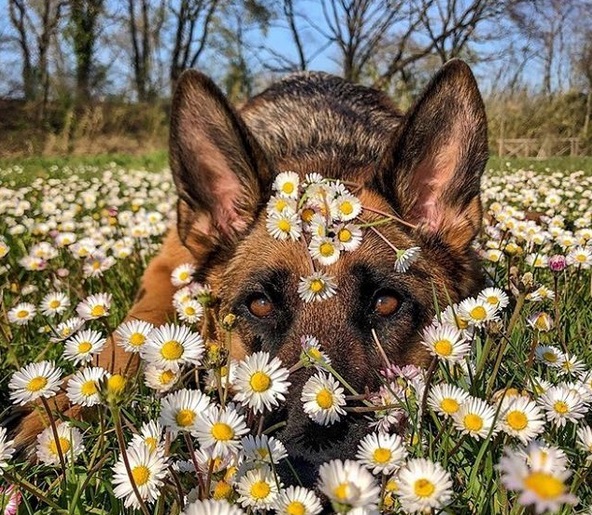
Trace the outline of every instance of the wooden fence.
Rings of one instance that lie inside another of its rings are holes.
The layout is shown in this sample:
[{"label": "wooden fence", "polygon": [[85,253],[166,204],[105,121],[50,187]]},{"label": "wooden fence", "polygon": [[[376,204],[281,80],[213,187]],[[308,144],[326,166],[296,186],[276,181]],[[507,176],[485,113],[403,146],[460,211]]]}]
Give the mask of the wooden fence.
[{"label": "wooden fence", "polygon": [[579,138],[546,138],[542,139],[520,138],[518,139],[498,139],[498,155],[509,157],[531,157],[543,159],[554,156],[577,156],[581,155],[580,141]]}]

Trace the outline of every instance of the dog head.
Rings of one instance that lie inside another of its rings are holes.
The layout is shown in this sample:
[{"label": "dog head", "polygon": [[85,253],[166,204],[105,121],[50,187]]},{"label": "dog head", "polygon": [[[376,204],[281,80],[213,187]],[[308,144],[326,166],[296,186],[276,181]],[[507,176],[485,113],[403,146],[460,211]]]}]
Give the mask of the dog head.
[{"label": "dog head", "polygon": [[[307,109],[298,90],[282,96],[282,88],[256,99],[238,114],[211,80],[195,71],[186,72],[179,81],[173,101],[170,146],[171,166],[178,191],[178,231],[181,239],[194,256],[203,278],[208,281],[219,299],[219,318],[231,313],[238,317],[232,347],[248,353],[263,350],[279,357],[288,368],[300,358],[302,335],[316,336],[338,372],[345,376],[356,390],[375,389],[379,384],[378,370],[385,366],[373,337],[375,333],[391,363],[425,365],[429,357],[418,341],[418,332],[434,315],[434,294],[441,306],[465,297],[479,286],[479,273],[470,246],[481,225],[480,179],[487,157],[486,113],[475,81],[468,67],[460,61],[451,61],[437,74],[409,113],[401,118],[382,94],[367,90],[354,99],[338,98],[348,110],[315,105],[314,109],[338,121],[313,119],[300,143],[284,142],[290,149],[272,147],[290,134],[290,120],[299,119],[298,111]],[[303,302],[298,293],[299,278],[310,275],[310,258],[302,241],[279,241],[267,233],[266,208],[277,172],[293,170],[302,178],[312,170],[326,177],[357,183],[356,193],[365,209],[360,217],[370,223],[388,214],[403,221],[381,225],[379,231],[366,230],[360,247],[325,269],[336,279],[338,294],[321,302]],[[303,413],[299,395],[311,371],[302,368],[291,377],[290,399],[276,416],[288,421],[280,435],[292,455],[312,471],[320,463],[332,458],[352,456],[367,424],[352,418],[328,428],[319,428]],[[407,273],[396,272],[394,247],[402,249],[418,246],[422,251]],[[333,136],[340,152],[322,151]],[[367,139],[360,132],[374,124],[374,132]],[[350,129],[342,119],[352,117]]]}]

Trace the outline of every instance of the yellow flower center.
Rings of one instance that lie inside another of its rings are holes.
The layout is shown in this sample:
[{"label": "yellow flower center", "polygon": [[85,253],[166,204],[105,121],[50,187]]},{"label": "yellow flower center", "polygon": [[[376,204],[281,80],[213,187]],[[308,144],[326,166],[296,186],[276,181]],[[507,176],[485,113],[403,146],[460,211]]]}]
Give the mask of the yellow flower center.
[{"label": "yellow flower center", "polygon": [[289,232],[291,228],[291,226],[290,222],[284,219],[281,219],[278,223],[277,225],[280,231],[285,232]]},{"label": "yellow flower center", "polygon": [[251,376],[249,384],[254,392],[260,393],[266,391],[270,388],[271,384],[271,378],[265,373],[261,371],[257,371]]},{"label": "yellow flower center", "polygon": [[148,447],[151,452],[155,451],[157,447],[158,443],[157,439],[153,437],[146,437],[144,440],[145,445]]},{"label": "yellow flower center", "polygon": [[284,211],[282,210],[287,207],[288,204],[287,203],[284,199],[278,199],[276,202],[275,207],[278,212]]},{"label": "yellow flower center", "polygon": [[109,378],[107,384],[107,388],[110,393],[116,394],[121,393],[124,389],[126,384],[126,380],[121,374],[115,374]]},{"label": "yellow flower center", "polygon": [[224,481],[220,481],[215,485],[212,497],[216,500],[225,499],[229,497],[232,492],[232,488],[229,483]]},{"label": "yellow flower center", "polygon": [[214,438],[219,441],[226,441],[231,440],[234,436],[234,432],[231,426],[225,423],[218,422],[213,425],[211,429],[211,433]]},{"label": "yellow flower center", "polygon": [[47,385],[48,381],[46,377],[42,376],[37,376],[39,377],[32,378],[27,385],[26,389],[30,392],[36,392],[42,390]]},{"label": "yellow flower center", "polygon": [[194,316],[196,311],[194,307],[190,306],[186,306],[184,310],[186,315],[189,316]]},{"label": "yellow flower center", "polygon": [[89,352],[92,348],[92,344],[91,343],[87,341],[82,341],[84,342],[79,343],[78,348],[78,352],[82,354]]},{"label": "yellow flower center", "polygon": [[581,262],[579,263],[584,263],[586,260],[586,255],[582,254],[579,254],[575,256],[576,261]]},{"label": "yellow flower center", "polygon": [[57,309],[61,304],[59,300],[56,299],[49,301],[48,306],[52,309]]},{"label": "yellow flower center", "polygon": [[314,360],[318,360],[322,359],[322,355],[320,351],[316,348],[315,347],[311,347],[307,352],[309,356],[313,358]]},{"label": "yellow flower center", "polygon": [[160,383],[164,385],[166,385],[170,383],[175,377],[175,373],[169,370],[165,370],[160,374],[159,379]]},{"label": "yellow flower center", "polygon": [[314,215],[314,210],[310,208],[306,208],[302,211],[301,216],[302,220],[307,223],[310,223]]},{"label": "yellow flower center", "polygon": [[97,391],[97,387],[95,381],[91,380],[89,380],[82,384],[81,389],[81,394],[87,397],[93,395],[98,392]]},{"label": "yellow flower center", "polygon": [[399,490],[399,488],[397,483],[393,478],[389,479],[385,487],[385,490],[388,492],[395,492]]},{"label": "yellow flower center", "polygon": [[451,398],[443,398],[440,404],[441,409],[446,413],[450,415],[456,413],[459,409],[459,404],[455,399]]},{"label": "yellow flower center", "polygon": [[294,184],[290,182],[287,182],[283,184],[282,188],[282,192],[289,195],[294,192]]},{"label": "yellow flower center", "polygon": [[93,270],[96,270],[100,269],[101,265],[100,261],[96,261],[96,260],[92,262],[91,266]]},{"label": "yellow flower center", "polygon": [[29,313],[27,310],[19,310],[16,314],[17,318],[22,319],[27,317]]},{"label": "yellow flower center", "polygon": [[161,354],[164,359],[169,360],[178,360],[183,354],[184,348],[177,340],[171,340],[164,343],[161,349]]},{"label": "yellow flower center", "polygon": [[487,313],[484,307],[480,306],[476,306],[470,311],[470,315],[472,319],[479,321],[481,321],[485,319],[487,315]]},{"label": "yellow flower center", "polygon": [[468,321],[458,316],[455,316],[456,326],[457,324],[458,329],[464,330],[465,329],[468,327]]},{"label": "yellow flower center", "polygon": [[314,279],[310,284],[310,289],[313,293],[317,293],[321,292],[324,288],[324,282],[320,279]]},{"label": "yellow flower center", "polygon": [[434,349],[437,354],[441,356],[450,356],[453,350],[453,346],[449,340],[443,340],[439,340],[434,343]]},{"label": "yellow flower center", "polygon": [[269,451],[265,448],[258,448],[256,451],[260,458],[262,459],[266,459],[269,455]]},{"label": "yellow flower center", "polygon": [[569,412],[569,406],[563,401],[556,401],[553,406],[555,411],[560,414],[563,415]]},{"label": "yellow flower center", "polygon": [[348,499],[349,491],[350,488],[349,483],[345,482],[340,484],[336,487],[335,488],[333,492],[335,497],[337,498],[337,500],[342,502]]},{"label": "yellow flower center", "polygon": [[543,353],[543,356],[544,360],[550,363],[554,363],[556,362],[558,358],[556,354],[554,352],[550,351],[547,351]]},{"label": "yellow flower center", "polygon": [[196,413],[189,409],[182,409],[177,412],[175,419],[178,426],[183,427],[187,427],[193,424],[196,417]]},{"label": "yellow flower center", "polygon": [[[64,437],[60,437],[58,441],[59,441],[59,446],[61,450],[63,455],[67,454],[71,447],[70,440]],[[59,455],[58,447],[56,443],[55,439],[52,439],[49,444],[49,448],[50,452],[54,455]]]},{"label": "yellow flower center", "polygon": [[189,280],[189,273],[186,271],[182,271],[179,275],[178,279],[181,281],[186,281],[188,278]]},{"label": "yellow flower center", "polygon": [[392,454],[390,450],[386,448],[382,448],[378,447],[373,453],[373,459],[376,463],[383,464],[387,463],[391,458]]},{"label": "yellow flower center", "polygon": [[324,257],[329,257],[333,255],[334,253],[334,246],[327,242],[320,244],[319,250],[320,254]]},{"label": "yellow flower center", "polygon": [[143,345],[146,341],[146,337],[142,334],[138,332],[132,334],[129,338],[129,344],[134,347],[138,347]]},{"label": "yellow flower center", "polygon": [[317,393],[316,397],[316,401],[319,406],[323,409],[328,409],[332,407],[334,403],[333,401],[333,397],[331,393],[328,389],[324,388]]},{"label": "yellow flower center", "polygon": [[144,465],[136,465],[132,470],[132,475],[134,482],[137,486],[143,486],[149,481],[150,477],[150,471],[148,467]]},{"label": "yellow flower center", "polygon": [[251,487],[251,491],[250,492],[252,497],[257,500],[261,500],[266,498],[270,494],[271,489],[268,483],[264,481],[259,481],[254,483]]},{"label": "yellow flower center", "polygon": [[435,489],[435,485],[429,480],[425,478],[422,478],[415,481],[414,486],[414,493],[419,497],[430,497],[434,493]]},{"label": "yellow flower center", "polygon": [[511,411],[506,417],[506,421],[508,425],[511,429],[519,431],[527,427],[528,421],[527,417],[523,412],[519,411]]},{"label": "yellow flower center", "polygon": [[349,201],[345,201],[340,204],[339,208],[342,214],[346,215],[350,215],[353,211],[353,206],[351,202]]},{"label": "yellow flower center", "polygon": [[497,306],[499,298],[495,296],[488,296],[486,300],[488,304],[492,305],[493,306]]},{"label": "yellow flower center", "polygon": [[561,496],[566,488],[563,482],[550,474],[543,472],[533,472],[524,479],[524,486],[535,493],[537,497],[547,500],[555,499]]},{"label": "yellow flower center", "polygon": [[470,431],[480,431],[483,426],[483,419],[479,415],[470,413],[465,416],[463,420],[465,428]]},{"label": "yellow flower center", "polygon": [[286,513],[289,515],[305,515],[306,511],[306,509],[303,503],[299,501],[291,501],[286,507]]},{"label": "yellow flower center", "polygon": [[104,306],[99,304],[92,307],[90,314],[94,317],[101,317],[105,315],[106,311]]},{"label": "yellow flower center", "polygon": [[352,233],[347,229],[343,229],[339,231],[338,236],[339,241],[343,243],[346,243],[352,240]]}]

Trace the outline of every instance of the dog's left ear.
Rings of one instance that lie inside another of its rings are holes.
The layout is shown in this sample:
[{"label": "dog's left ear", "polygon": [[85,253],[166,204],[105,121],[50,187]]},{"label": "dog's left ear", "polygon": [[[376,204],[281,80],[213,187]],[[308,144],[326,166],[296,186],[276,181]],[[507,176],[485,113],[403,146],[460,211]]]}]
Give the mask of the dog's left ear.
[{"label": "dog's left ear", "polygon": [[474,77],[467,64],[459,60],[452,60],[445,65],[432,80],[405,119],[374,179],[374,187],[391,202],[398,214],[407,221],[418,225],[422,232],[436,235],[453,249],[463,251],[469,244],[481,227],[480,179],[488,157],[487,125],[484,105]]}]

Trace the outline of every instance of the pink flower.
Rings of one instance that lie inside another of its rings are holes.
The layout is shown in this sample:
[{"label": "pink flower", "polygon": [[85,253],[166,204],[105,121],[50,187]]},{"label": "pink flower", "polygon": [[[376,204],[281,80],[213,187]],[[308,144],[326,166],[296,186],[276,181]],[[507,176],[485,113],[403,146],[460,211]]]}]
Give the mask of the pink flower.
[{"label": "pink flower", "polygon": [[567,266],[566,257],[560,254],[558,254],[550,257],[548,261],[548,266],[551,271],[556,272],[560,272],[564,270]]},{"label": "pink flower", "polygon": [[16,489],[14,485],[11,485],[6,488],[0,488],[0,507],[3,511],[3,515],[16,515],[20,504],[22,499],[21,493]]}]

